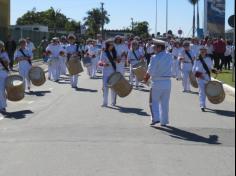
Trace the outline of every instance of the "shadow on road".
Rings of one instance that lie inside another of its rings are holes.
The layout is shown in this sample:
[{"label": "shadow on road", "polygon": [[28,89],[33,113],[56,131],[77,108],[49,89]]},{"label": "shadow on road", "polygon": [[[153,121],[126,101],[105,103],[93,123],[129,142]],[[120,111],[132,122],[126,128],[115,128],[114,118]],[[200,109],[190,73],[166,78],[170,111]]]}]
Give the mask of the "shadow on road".
[{"label": "shadow on road", "polygon": [[22,110],[24,111],[10,112],[3,113],[3,115],[5,118],[14,119],[18,120],[26,118],[26,115],[31,114],[33,114],[33,112],[29,110]]},{"label": "shadow on road", "polygon": [[46,95],[47,94],[52,92],[50,91],[30,91],[32,92],[27,92],[25,93],[26,95],[35,96],[41,97]]},{"label": "shadow on road", "polygon": [[220,110],[216,110],[207,108],[206,110],[208,110],[205,112],[214,113],[221,116],[230,117],[235,118],[235,111]]},{"label": "shadow on road", "polygon": [[155,129],[169,133],[171,137],[182,140],[194,142],[203,143],[214,145],[219,145],[222,144],[218,142],[218,136],[216,135],[210,135],[209,138],[204,137],[194,133],[182,130],[174,127],[168,126],[166,128],[156,127],[152,127]]},{"label": "shadow on road", "polygon": [[110,109],[117,110],[122,113],[131,114],[135,114],[141,116],[148,117],[151,115],[147,114],[149,113],[143,112],[143,109],[135,108],[130,108],[118,106],[114,107],[109,107]]},{"label": "shadow on road", "polygon": [[83,88],[76,88],[76,91],[84,92],[97,93],[98,91],[99,90],[95,90]]}]

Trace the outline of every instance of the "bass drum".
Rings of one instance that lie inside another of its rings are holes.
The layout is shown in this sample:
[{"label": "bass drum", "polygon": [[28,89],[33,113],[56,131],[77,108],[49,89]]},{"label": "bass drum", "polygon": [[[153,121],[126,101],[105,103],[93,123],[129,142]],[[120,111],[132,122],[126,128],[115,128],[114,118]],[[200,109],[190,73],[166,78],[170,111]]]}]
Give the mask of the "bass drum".
[{"label": "bass drum", "polygon": [[124,77],[121,73],[117,72],[114,73],[109,77],[108,82],[108,86],[115,92],[116,92],[119,97],[123,98],[128,96],[132,91],[133,87],[129,83]]},{"label": "bass drum", "polygon": [[207,84],[205,89],[206,93],[207,96],[209,101],[213,104],[219,104],[223,102],[224,102],[226,95],[224,90],[223,85],[221,82],[217,81],[209,81]]},{"label": "bass drum", "polygon": [[193,73],[192,71],[189,76],[190,82],[192,86],[192,87],[197,88],[199,87],[198,84],[197,80],[194,74]]},{"label": "bass drum", "polygon": [[6,87],[5,87],[7,95],[7,99],[11,101],[15,101],[13,102],[19,101],[23,99],[25,94],[24,91],[25,93],[25,86],[23,77],[22,77],[18,75],[11,75],[6,78]]},{"label": "bass drum", "polygon": [[70,75],[76,75],[83,72],[84,71],[79,57],[72,57],[68,60],[66,64]]},{"label": "bass drum", "polygon": [[138,63],[134,65],[133,64],[133,69],[132,69],[139,82],[143,81],[147,71],[147,67],[145,62],[141,62],[139,63]]},{"label": "bass drum", "polygon": [[38,86],[42,86],[46,81],[46,79],[45,74],[43,69],[39,67],[32,67],[29,72],[29,77],[33,85]]}]

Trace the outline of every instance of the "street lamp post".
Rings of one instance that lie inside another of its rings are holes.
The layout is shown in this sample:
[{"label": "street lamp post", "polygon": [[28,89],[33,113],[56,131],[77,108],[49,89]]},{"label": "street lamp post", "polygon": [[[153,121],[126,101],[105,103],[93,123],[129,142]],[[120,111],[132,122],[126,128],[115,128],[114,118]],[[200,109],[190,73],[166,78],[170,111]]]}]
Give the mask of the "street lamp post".
[{"label": "street lamp post", "polygon": [[168,5],[169,6],[168,0],[166,0],[166,34],[168,31],[168,9],[169,11],[168,7],[169,9]]},{"label": "street lamp post", "polygon": [[135,19],[131,18],[131,23],[132,33],[134,29],[134,20]]},{"label": "street lamp post", "polygon": [[103,40],[104,38],[104,22],[105,24],[104,20],[105,22],[104,17],[105,19],[104,14],[104,4],[105,3],[101,2],[101,6],[102,20],[102,30],[101,31],[102,35],[101,33]]},{"label": "street lamp post", "polygon": [[156,1],[156,12],[155,25],[155,36],[157,36],[157,20],[158,16],[157,11],[157,0]]}]

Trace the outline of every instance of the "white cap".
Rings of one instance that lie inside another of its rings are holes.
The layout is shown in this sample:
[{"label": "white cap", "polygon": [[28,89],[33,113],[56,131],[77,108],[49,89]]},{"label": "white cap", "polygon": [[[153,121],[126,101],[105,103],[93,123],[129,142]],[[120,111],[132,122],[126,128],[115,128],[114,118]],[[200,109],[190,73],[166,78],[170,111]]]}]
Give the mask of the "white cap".
[{"label": "white cap", "polygon": [[166,45],[166,42],[162,40],[154,39],[152,40],[155,45],[159,45],[164,46]]}]

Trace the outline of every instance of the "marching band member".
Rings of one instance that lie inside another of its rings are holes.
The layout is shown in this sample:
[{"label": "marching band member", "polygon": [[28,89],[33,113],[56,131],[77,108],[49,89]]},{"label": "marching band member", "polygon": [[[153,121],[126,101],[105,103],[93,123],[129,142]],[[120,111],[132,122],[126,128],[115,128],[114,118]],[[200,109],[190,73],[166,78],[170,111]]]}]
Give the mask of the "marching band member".
[{"label": "marching band member", "polygon": [[195,58],[193,53],[190,49],[190,43],[186,41],[185,41],[183,45],[184,49],[184,51],[179,55],[179,59],[181,63],[181,69],[183,80],[182,79],[183,87],[183,92],[186,93],[186,92],[189,93],[191,92],[190,83],[190,79],[189,77],[192,70],[193,65],[194,61]]},{"label": "marching band member", "polygon": [[153,46],[152,43],[152,39],[150,39],[147,43],[145,47],[146,49],[146,55],[147,65],[149,65],[150,61],[151,58],[154,53],[153,47],[151,46]]},{"label": "marching band member", "polygon": [[10,61],[7,53],[4,48],[4,42],[0,41],[0,113],[2,113],[6,112],[7,103],[6,99],[5,86],[5,81],[8,75],[9,69],[8,71],[8,66]]},{"label": "marching band member", "polygon": [[[109,93],[108,80],[111,74],[113,74],[117,69],[116,59],[117,57],[116,51],[115,49],[113,40],[107,40],[105,43],[106,48],[105,49],[102,53],[100,58],[99,65],[103,67],[103,103],[102,107],[107,107],[108,105],[108,99]],[[115,106],[116,104],[116,94],[112,89],[111,92],[111,97],[112,105]]]},{"label": "marching band member", "polygon": [[66,75],[67,70],[66,65],[66,58],[67,60],[66,53],[66,49],[67,45],[68,45],[66,36],[62,36],[61,39],[60,44],[63,50],[63,51],[59,57],[59,65],[60,75]]},{"label": "marching band member", "polygon": [[177,42],[176,40],[175,45],[172,52],[173,59],[172,72],[172,76],[178,80],[181,78],[180,67],[180,63],[178,59],[178,57],[183,51],[183,47],[182,49],[181,44],[178,40]]},{"label": "marching band member", "polygon": [[200,49],[200,47],[199,42],[197,38],[193,38],[192,41],[192,43],[190,45],[190,49],[191,49],[194,56],[194,57],[198,57]]},{"label": "marching band member", "polygon": [[200,55],[197,60],[195,60],[193,68],[193,72],[195,75],[196,76],[199,87],[199,97],[201,110],[204,112],[206,107],[206,96],[205,89],[206,85],[211,79],[211,71],[213,71],[214,73],[213,67],[213,63],[210,57],[207,56],[207,48],[203,46],[203,47],[200,48]]},{"label": "marching band member", "polygon": [[20,76],[22,76],[24,80],[24,82],[29,91],[30,91],[31,85],[29,77],[29,70],[31,69],[32,65],[33,53],[29,50],[26,47],[27,44],[25,39],[20,39],[19,43],[20,47],[15,53],[14,58],[18,63],[19,68],[19,72]]},{"label": "marching band member", "polygon": [[125,68],[127,53],[128,52],[126,47],[125,46],[122,42],[123,42],[123,40],[122,36],[119,36],[119,35],[115,37],[115,49],[117,53],[117,71],[121,73],[123,76],[125,73]]},{"label": "marching band member", "polygon": [[[71,33],[68,37],[69,44],[68,45],[66,49],[67,53],[67,55],[68,61],[71,57],[75,56],[78,57],[79,55],[79,48],[77,44],[75,44],[76,38],[76,36],[72,34]],[[71,87],[74,88],[79,88],[77,87],[78,81],[78,74],[74,75],[72,75],[70,76],[71,82]]]},{"label": "marching band member", "polygon": [[48,66],[49,80],[52,80],[56,82],[59,82],[60,75],[59,64],[59,58],[60,54],[63,55],[63,49],[59,44],[57,36],[52,39],[52,43],[46,48],[46,51],[49,57],[48,61],[49,65]]},{"label": "marching band member", "polygon": [[153,42],[154,42],[156,55],[153,56],[149,65],[146,77],[145,76],[145,81],[146,83],[150,77],[151,79],[151,87],[150,104],[152,115],[152,121],[151,126],[153,126],[161,122],[161,126],[165,126],[170,123],[169,122],[169,105],[171,90],[171,74],[172,56],[168,53],[165,50],[165,42],[161,40],[158,40],[154,39]]},{"label": "marching band member", "polygon": [[96,42],[96,40],[92,40],[91,44],[88,50],[88,54],[91,59],[92,63],[92,65],[90,69],[90,78],[92,79],[96,78],[97,67],[98,59],[99,48],[96,45],[97,40]]},{"label": "marching band member", "polygon": [[135,75],[134,75],[133,70],[133,66],[138,63],[142,61],[144,61],[144,57],[142,53],[141,53],[139,49],[139,45],[137,41],[133,41],[131,44],[131,48],[128,54],[128,60],[130,64],[130,84],[134,85],[133,84],[133,81],[135,76],[135,85],[138,90],[139,84],[139,82]]}]

